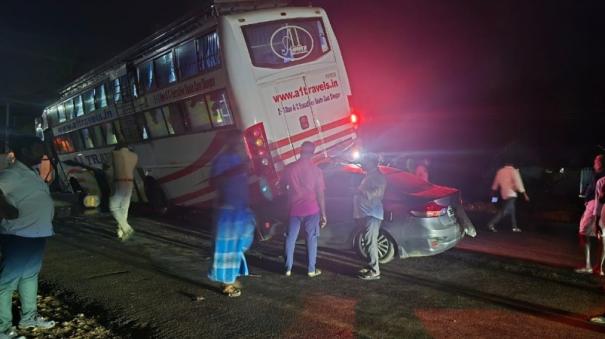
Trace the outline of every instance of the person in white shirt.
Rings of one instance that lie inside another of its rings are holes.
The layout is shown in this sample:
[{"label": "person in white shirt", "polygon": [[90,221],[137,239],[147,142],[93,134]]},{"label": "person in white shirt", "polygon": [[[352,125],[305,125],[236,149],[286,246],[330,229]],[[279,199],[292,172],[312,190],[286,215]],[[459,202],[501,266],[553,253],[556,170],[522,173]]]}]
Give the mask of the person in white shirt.
[{"label": "person in white shirt", "polygon": [[16,337],[16,333],[12,326],[12,299],[14,291],[18,291],[21,303],[19,328],[34,328],[45,329],[52,328],[56,323],[38,316],[37,309],[38,276],[41,268],[46,239],[54,234],[52,223],[54,212],[54,204],[47,185],[32,167],[39,164],[44,153],[44,146],[41,140],[34,136],[14,136],[11,140],[11,149],[15,156],[15,161],[6,169],[0,172],[0,248],[1,252],[0,267],[0,339]]},{"label": "person in white shirt", "polygon": [[529,197],[526,192],[523,183],[519,170],[514,167],[512,163],[506,163],[503,167],[499,169],[494,179],[492,186],[493,196],[499,191],[500,196],[503,201],[502,206],[496,214],[488,224],[488,229],[493,232],[497,232],[495,225],[505,216],[510,215],[512,227],[513,232],[521,232],[521,229],[517,225],[515,204],[518,193],[523,195],[524,199],[529,202]]},{"label": "person in white shirt", "polygon": [[134,183],[134,171],[138,162],[138,156],[125,145],[118,145],[113,153],[112,151],[114,175],[113,179],[114,183],[114,192],[109,201],[109,208],[114,218],[118,222],[117,235],[123,241],[127,240],[133,235],[134,230],[128,222],[128,215]]}]

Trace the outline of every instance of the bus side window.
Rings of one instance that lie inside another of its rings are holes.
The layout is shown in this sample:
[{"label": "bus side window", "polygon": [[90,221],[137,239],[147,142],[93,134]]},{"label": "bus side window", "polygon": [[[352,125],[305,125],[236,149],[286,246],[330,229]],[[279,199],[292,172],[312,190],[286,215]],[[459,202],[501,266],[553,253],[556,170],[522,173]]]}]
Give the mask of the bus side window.
[{"label": "bus side window", "polygon": [[83,103],[82,96],[78,95],[79,96],[74,97],[74,113],[76,117],[78,117],[84,115]]},{"label": "bus side window", "polygon": [[95,89],[95,107],[98,108],[103,108],[107,106],[107,100],[106,95],[105,86],[106,85],[102,84]]},{"label": "bus side window", "polygon": [[89,113],[95,110],[95,93],[94,89],[91,90],[83,94],[84,108],[85,113]]},{"label": "bus side window", "polygon": [[105,146],[104,134],[103,133],[101,125],[97,125],[89,129],[91,131],[95,147],[101,147]]},{"label": "bus side window", "polygon": [[145,118],[143,114],[137,114],[136,117],[136,124],[138,128],[138,133],[139,131],[138,138],[140,140],[148,140],[150,136],[149,133],[148,129],[145,122]]},{"label": "bus side window", "polygon": [[102,125],[103,127],[105,138],[105,144],[108,145],[114,145],[118,143],[118,140],[112,123],[111,122],[107,122]]},{"label": "bus side window", "polygon": [[94,148],[94,142],[90,132],[89,129],[85,128],[81,130],[84,146],[86,149],[90,149]]},{"label": "bus side window", "polygon": [[173,135],[176,134],[182,134],[186,132],[186,127],[183,115],[183,111],[182,113],[178,104],[170,104],[169,106],[165,106],[162,108],[166,121],[168,129],[169,134]]},{"label": "bus side window", "polygon": [[220,58],[220,51],[219,38],[217,32],[213,32],[198,38],[198,54],[199,66],[202,71],[208,71],[213,69],[219,67],[221,63]]},{"label": "bus side window", "polygon": [[123,132],[121,128],[121,120],[114,120],[112,124],[113,124],[113,129],[118,142],[121,143],[126,142],[126,139]]},{"label": "bus side window", "polygon": [[142,64],[137,67],[138,87],[141,92],[146,93],[152,91],[155,87],[156,83],[153,70],[153,63],[151,60]]},{"label": "bus side window", "polygon": [[209,116],[208,108],[204,99],[204,96],[200,95],[184,101],[181,104],[186,117],[185,122],[188,123],[189,129],[193,131],[197,131],[208,130],[212,128]]},{"label": "bus side window", "polygon": [[196,40],[191,40],[179,46],[175,49],[177,64],[179,71],[180,79],[185,79],[193,76],[197,74],[199,70],[197,62],[196,47]]},{"label": "bus side window", "polygon": [[159,88],[165,87],[177,81],[176,71],[172,51],[166,54],[155,59],[154,62],[155,74],[157,78],[157,84]]},{"label": "bus side window", "polygon": [[216,127],[228,126],[233,124],[233,119],[229,108],[227,96],[225,91],[221,90],[206,95],[206,101],[208,105],[213,126]]},{"label": "bus side window", "polygon": [[54,140],[56,148],[59,153],[66,153],[75,152],[73,145],[68,135],[64,135],[62,136],[56,136]]},{"label": "bus side window", "polygon": [[138,118],[139,114],[135,115],[131,115],[123,117],[118,120],[114,121],[114,125],[118,134],[118,140],[130,144],[139,143],[142,139],[141,137],[142,133],[142,128],[146,128],[144,125],[144,120],[141,128],[138,124]]},{"label": "bus side window", "polygon": [[75,116],[73,100],[71,99],[68,100],[64,102],[65,110],[65,116],[67,120],[70,120],[74,118]]},{"label": "bus side window", "polygon": [[161,108],[157,108],[145,112],[145,118],[146,124],[149,130],[151,137],[155,138],[167,136],[169,134],[166,125],[162,112]]},{"label": "bus side window", "polygon": [[57,104],[57,108],[59,123],[65,122],[66,121],[65,112],[65,108],[63,103],[62,103],[58,105]]},{"label": "bus side window", "polygon": [[76,151],[80,151],[85,149],[84,144],[82,140],[81,133],[80,135],[79,131],[75,131],[75,132],[70,133],[70,137],[73,143],[75,150]]}]

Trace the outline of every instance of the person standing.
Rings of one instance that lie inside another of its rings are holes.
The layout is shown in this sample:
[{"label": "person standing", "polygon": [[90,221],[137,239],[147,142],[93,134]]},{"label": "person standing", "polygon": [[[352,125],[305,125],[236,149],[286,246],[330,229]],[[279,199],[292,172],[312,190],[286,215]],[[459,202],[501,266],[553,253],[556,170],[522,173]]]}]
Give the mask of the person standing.
[{"label": "person standing", "polygon": [[605,177],[601,177],[597,182],[595,186],[595,207],[594,211],[596,228],[597,228],[597,234],[601,241],[601,258],[599,268],[599,276],[605,276],[605,272],[603,270],[603,266],[605,263],[605,238],[603,234],[603,230],[605,227],[605,222],[603,219],[605,208]]},{"label": "person standing", "polygon": [[521,230],[517,224],[515,203],[518,196],[518,193],[523,195],[525,201],[529,202],[530,199],[525,190],[519,170],[513,166],[512,162],[507,162],[503,167],[499,169],[494,179],[492,186],[492,196],[496,195],[498,191],[502,200],[503,205],[488,224],[488,229],[493,232],[497,232],[495,225],[505,216],[509,215],[511,219],[512,229],[513,232],[521,232]]},{"label": "person standing", "polygon": [[12,299],[14,291],[18,291],[21,304],[21,319],[18,326],[22,329],[31,328],[48,329],[54,327],[55,323],[38,315],[37,308],[38,277],[41,267],[47,238],[54,234],[52,223],[54,212],[54,205],[48,186],[32,167],[39,164],[45,151],[42,141],[34,136],[14,136],[10,141],[15,160],[11,166],[0,173],[0,219],[3,219],[0,225],[0,338],[14,338],[16,334],[12,326]]},{"label": "person standing", "polygon": [[373,155],[367,155],[362,162],[362,166],[366,173],[365,177],[360,184],[354,197],[354,217],[356,224],[364,229],[363,239],[364,239],[365,250],[368,256],[367,267],[363,268],[359,271],[359,277],[364,280],[375,280],[380,279],[380,275],[378,245],[378,239],[380,227],[384,216],[382,201],[386,188],[387,182],[385,177],[379,170],[379,160],[377,156]]},{"label": "person standing", "polygon": [[214,234],[214,248],[212,264],[208,274],[209,279],[222,284],[222,293],[229,297],[239,297],[241,293],[241,284],[236,280],[240,276],[245,276],[249,274],[245,253],[252,245],[254,234],[254,217],[249,208],[248,175],[248,164],[245,160],[242,133],[238,129],[224,133],[226,147],[213,162],[211,172],[211,185],[216,188],[217,192]]},{"label": "person standing", "polygon": [[597,237],[597,214],[596,210],[597,206],[597,201],[595,198],[596,193],[598,193],[596,187],[599,180],[605,176],[605,160],[604,155],[600,154],[595,157],[593,163],[594,177],[587,187],[584,195],[585,197],[585,210],[581,218],[579,226],[579,238],[580,246],[584,249],[585,261],[585,266],[575,270],[576,273],[589,274],[593,274],[593,269],[591,263],[591,237]]},{"label": "person standing", "polygon": [[315,144],[306,140],[301,146],[300,158],[285,169],[284,182],[288,194],[289,212],[289,223],[286,236],[285,247],[285,275],[290,277],[293,264],[295,246],[301,226],[305,230],[307,251],[307,275],[312,278],[322,274],[321,270],[316,269],[317,243],[321,228],[325,227],[327,223],[324,194],[325,186],[322,171],[313,163],[312,158],[315,151]]},{"label": "person standing", "polygon": [[123,241],[128,240],[133,235],[134,230],[128,222],[128,215],[134,183],[134,171],[138,162],[138,156],[125,145],[118,145],[112,153],[114,176],[114,192],[109,201],[109,208],[114,218],[118,222],[117,233],[118,237]]}]

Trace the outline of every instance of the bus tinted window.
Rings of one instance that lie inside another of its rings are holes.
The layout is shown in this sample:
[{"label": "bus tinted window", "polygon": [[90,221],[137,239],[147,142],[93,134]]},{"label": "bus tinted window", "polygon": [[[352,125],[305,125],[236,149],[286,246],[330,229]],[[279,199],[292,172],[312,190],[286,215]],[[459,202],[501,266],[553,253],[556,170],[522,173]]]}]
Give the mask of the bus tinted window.
[{"label": "bus tinted window", "polygon": [[154,60],[155,71],[157,78],[157,83],[160,88],[164,87],[172,83],[176,82],[176,71],[175,66],[173,60],[173,53],[171,52],[159,57]]},{"label": "bus tinted window", "polygon": [[68,100],[64,102],[65,111],[65,115],[67,120],[73,119],[75,116],[74,111],[74,107],[73,100],[71,99]]},{"label": "bus tinted window", "polygon": [[89,129],[86,128],[81,130],[81,133],[84,146],[85,149],[89,149],[94,148],[94,143],[93,138]]},{"label": "bus tinted window", "polygon": [[221,90],[206,95],[206,100],[210,113],[211,120],[214,127],[218,127],[232,125],[233,121],[225,91]]},{"label": "bus tinted window", "polygon": [[142,139],[142,129],[144,126],[144,118],[142,127],[140,128],[138,118],[142,115],[136,114],[138,115],[131,115],[121,118],[117,121],[114,121],[114,125],[118,134],[118,140],[123,141],[130,144],[139,143]]},{"label": "bus tinted window", "polygon": [[115,79],[114,79],[112,83],[113,91],[113,101],[116,102],[116,103],[121,101],[122,99],[122,92],[120,80],[119,78]]},{"label": "bus tinted window", "polygon": [[186,132],[186,126],[183,115],[178,104],[172,104],[161,109],[163,110],[167,125],[169,134],[173,135],[174,134],[181,134]]},{"label": "bus tinted window", "polygon": [[76,151],[80,151],[84,149],[85,149],[81,136],[81,134],[77,131],[70,133],[70,137],[73,143],[75,150]]},{"label": "bus tinted window", "polygon": [[130,93],[133,98],[137,98],[138,96],[138,84],[136,75],[133,73],[129,75]]},{"label": "bus tinted window", "polygon": [[202,130],[209,130],[212,126],[210,121],[208,109],[205,101],[204,96],[201,95],[184,101],[182,106],[184,109],[185,114],[191,130],[197,131]]},{"label": "bus tinted window", "polygon": [[108,145],[114,145],[118,143],[118,141],[116,133],[115,134],[113,123],[109,122],[102,125],[103,131],[104,137],[105,135],[105,144]]},{"label": "bus tinted window", "polygon": [[100,125],[98,125],[88,129],[91,131],[95,147],[100,147],[105,146],[104,137],[102,129]]},{"label": "bus tinted window", "polygon": [[180,78],[183,79],[188,78],[197,74],[199,70],[197,63],[196,44],[196,40],[192,40],[180,46],[175,49],[176,53],[177,62],[180,74]]},{"label": "bus tinted window", "polygon": [[74,99],[74,109],[75,115],[76,117],[80,116],[84,114],[83,103],[82,97],[80,96],[76,96]]},{"label": "bus tinted window", "polygon": [[136,117],[136,124],[138,128],[139,134],[138,140],[148,140],[149,138],[149,131],[147,127],[145,122],[145,118],[144,114],[137,114]]},{"label": "bus tinted window", "polygon": [[68,135],[65,135],[61,136],[55,137],[54,141],[56,149],[57,149],[58,153],[68,153],[75,152],[75,150],[72,144]]},{"label": "bus tinted window", "polygon": [[57,111],[56,107],[51,107],[47,109],[46,113],[47,119],[47,123],[50,125],[48,126],[53,126],[58,122],[57,115]]},{"label": "bus tinted window", "polygon": [[137,68],[138,78],[140,84],[139,89],[143,92],[148,92],[154,89],[155,85],[155,79],[153,69],[153,65],[152,61],[148,61]]},{"label": "bus tinted window", "polygon": [[161,137],[168,135],[168,131],[163,115],[161,107],[153,110],[145,112],[145,116],[146,124],[149,130],[150,136],[154,138]]},{"label": "bus tinted window", "polygon": [[85,92],[82,96],[82,97],[84,104],[84,109],[85,113],[89,113],[95,110],[95,99],[94,90],[89,90],[91,91]]},{"label": "bus tinted window", "polygon": [[104,85],[101,85],[96,88],[94,92],[95,94],[95,107],[98,108],[103,108],[107,106],[106,94],[105,87]]},{"label": "bus tinted window", "polygon": [[202,37],[198,39],[199,52],[198,54],[199,62],[199,66],[201,70],[206,71],[220,66],[220,48],[218,35],[215,31]]},{"label": "bus tinted window", "polygon": [[330,47],[328,43],[324,27],[320,18],[314,19],[304,19],[286,20],[249,25],[242,28],[252,61],[253,65],[258,67],[273,68],[281,68],[291,66],[316,60],[329,51]]},{"label": "bus tinted window", "polygon": [[64,122],[66,121],[64,104],[62,103],[58,105],[57,104],[57,109],[58,119],[59,123]]}]

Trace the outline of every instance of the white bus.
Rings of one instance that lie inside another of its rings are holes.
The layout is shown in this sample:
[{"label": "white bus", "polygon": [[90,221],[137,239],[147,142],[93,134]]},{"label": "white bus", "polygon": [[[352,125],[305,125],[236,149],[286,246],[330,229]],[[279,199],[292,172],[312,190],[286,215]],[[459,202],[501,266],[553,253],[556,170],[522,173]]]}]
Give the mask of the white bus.
[{"label": "white bus", "polygon": [[209,169],[214,157],[222,150],[221,131],[238,127],[244,132],[247,149],[253,169],[252,184],[256,185],[255,193],[272,188],[284,166],[297,159],[301,143],[308,140],[317,144],[318,158],[353,152],[356,139],[356,116],[352,113],[347,99],[351,93],[347,75],[337,41],[324,9],[311,7],[255,6],[254,10],[239,10],[233,1],[227,1],[229,11],[216,5],[211,11],[181,19],[71,83],[62,91],[60,99],[44,110],[43,125],[45,136],[52,141],[65,176],[84,181],[83,186],[91,185],[90,174],[87,179],[79,177],[81,168],[64,164],[66,160],[97,168],[111,161],[111,152],[118,143],[129,144],[139,156],[135,198],[145,201],[152,196],[162,204],[185,206],[208,207],[215,193],[209,183]]}]

